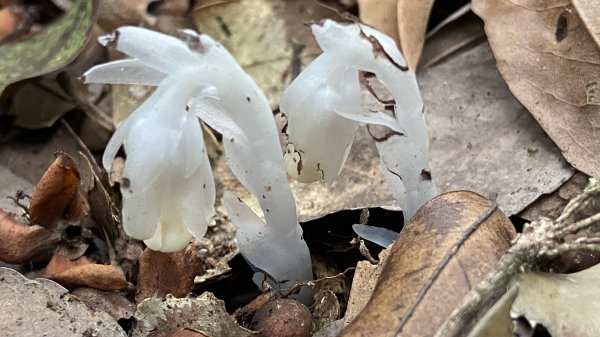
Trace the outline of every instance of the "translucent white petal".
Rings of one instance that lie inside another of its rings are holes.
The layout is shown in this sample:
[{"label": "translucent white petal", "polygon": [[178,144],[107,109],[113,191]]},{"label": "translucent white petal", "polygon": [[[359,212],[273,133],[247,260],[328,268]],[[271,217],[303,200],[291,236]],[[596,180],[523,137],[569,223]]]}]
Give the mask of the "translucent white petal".
[{"label": "translucent white petal", "polygon": [[108,43],[114,43],[118,50],[134,58],[139,59],[142,63],[159,71],[171,75],[180,76],[189,78],[190,74],[199,66],[200,60],[197,54],[189,49],[188,45],[180,39],[144,28],[127,26],[117,29]]},{"label": "translucent white petal", "polygon": [[404,129],[400,126],[395,118],[383,112],[379,111],[371,111],[364,109],[360,107],[342,106],[334,107],[334,112],[343,117],[361,123],[382,125],[387,127],[391,129],[396,132],[404,134]]},{"label": "translucent white petal", "polygon": [[156,86],[168,75],[147,66],[137,59],[124,59],[97,65],[93,67],[84,73],[84,83],[101,83],[124,84],[132,84]]},{"label": "translucent white petal", "polygon": [[188,118],[185,108],[188,100],[194,88],[173,78],[166,78],[148,100],[139,107],[131,118],[134,124],[130,128],[125,147],[127,158],[124,170],[124,177],[130,180],[130,184],[133,189],[139,190],[152,183],[165,170],[185,165],[185,157],[174,155],[178,145],[183,136],[184,126]]},{"label": "translucent white petal", "polygon": [[173,252],[181,250],[185,248],[193,237],[193,236],[185,226],[183,222],[172,198],[165,198],[161,211],[160,224],[152,238],[144,241],[149,248],[155,250],[163,252]]},{"label": "translucent white petal", "polygon": [[244,132],[231,117],[229,113],[219,104],[219,101],[206,97],[196,97],[190,101],[190,108],[193,114],[194,114],[200,118],[206,123],[226,138],[235,135],[244,135]]},{"label": "translucent white petal", "polygon": [[121,190],[123,198],[123,208],[122,213],[124,230],[130,236],[139,240],[143,240],[151,238],[155,233],[159,220],[165,184],[160,181],[155,181],[154,183],[147,186],[144,191],[137,191],[126,186],[121,186]]},{"label": "translucent white petal", "polygon": [[355,233],[365,240],[372,242],[384,248],[386,248],[394,242],[397,238],[399,233],[393,231],[386,228],[372,226],[360,224],[354,224],[352,227]]},{"label": "translucent white petal", "polygon": [[185,160],[185,166],[183,174],[183,178],[188,178],[198,170],[202,164],[202,162],[207,156],[204,142],[202,129],[199,121],[195,115],[189,113],[185,115],[187,119],[184,124],[183,137],[185,151],[182,155]]},{"label": "translucent white petal", "polygon": [[179,184],[174,184],[174,196],[178,211],[185,227],[195,236],[199,238],[203,237],[206,232],[209,220],[215,213],[214,205],[216,196],[214,181],[209,159],[205,150],[200,165],[196,171],[188,179],[181,179],[181,177],[175,177],[173,178],[179,180]]}]

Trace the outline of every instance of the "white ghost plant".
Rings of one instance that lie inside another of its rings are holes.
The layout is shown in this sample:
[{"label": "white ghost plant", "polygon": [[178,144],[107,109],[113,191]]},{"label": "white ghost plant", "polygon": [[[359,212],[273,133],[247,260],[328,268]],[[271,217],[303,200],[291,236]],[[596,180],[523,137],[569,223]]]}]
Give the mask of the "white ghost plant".
[{"label": "white ghost plant", "polygon": [[[288,117],[287,134],[288,140],[285,156],[288,174],[302,182],[313,182],[319,180],[332,182],[339,173],[351,147],[355,133],[361,123],[368,124],[371,136],[376,142],[386,177],[397,200],[406,202],[403,208],[405,219],[410,218],[419,207],[436,194],[428,166],[428,145],[427,130],[423,112],[423,105],[414,73],[409,70],[400,52],[391,38],[363,24],[353,23],[341,24],[328,19],[311,25],[312,33],[323,52],[300,74],[282,94],[280,108],[283,114]],[[389,91],[393,97],[392,114],[370,109],[362,99],[359,75],[371,72]],[[384,132],[371,132],[378,129]]]},{"label": "white ghost plant", "polygon": [[180,39],[142,28],[120,27],[113,35],[101,38],[101,43],[113,45],[132,59],[111,62],[91,68],[85,75],[86,83],[112,83],[153,85],[158,87],[149,99],[145,102],[118,127],[104,154],[103,165],[108,170],[120,146],[124,143],[127,156],[124,175],[129,183],[121,188],[123,195],[123,221],[126,232],[134,238],[144,240],[152,249],[171,251],[184,248],[193,235],[199,237],[205,234],[208,219],[214,214],[215,188],[197,116],[222,134],[225,153],[232,171],[239,180],[259,200],[266,223],[231,193],[226,193],[224,199],[226,208],[232,220],[238,227],[236,238],[242,254],[255,268],[267,274],[278,286],[286,287],[293,283],[312,279],[310,255],[297,220],[295,201],[288,183],[284,161],[272,112],[264,94],[224,47],[207,36],[184,30],[184,38]]}]

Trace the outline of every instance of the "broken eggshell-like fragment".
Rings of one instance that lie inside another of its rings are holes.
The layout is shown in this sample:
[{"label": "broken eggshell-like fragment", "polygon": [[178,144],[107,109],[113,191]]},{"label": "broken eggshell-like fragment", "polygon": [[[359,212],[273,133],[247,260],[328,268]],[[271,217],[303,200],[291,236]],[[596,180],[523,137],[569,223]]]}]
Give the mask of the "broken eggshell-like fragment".
[{"label": "broken eggshell-like fragment", "polygon": [[[372,136],[377,144],[388,183],[399,178],[403,185],[391,188],[399,201],[406,200],[404,210],[406,219],[410,218],[419,207],[437,193],[431,179],[424,179],[422,172],[428,172],[427,131],[423,113],[423,106],[414,73],[409,71],[402,56],[391,38],[367,26],[355,23],[343,24],[329,20],[325,20],[311,25],[312,32],[323,52],[301,73],[283,93],[280,104],[281,110],[288,118],[287,132],[288,140],[285,156],[288,174],[302,182],[311,182],[322,180],[331,183],[337,176],[349,152],[356,131],[360,124],[384,126],[387,131],[384,137]],[[386,106],[393,106],[392,115],[368,107],[361,97],[361,73],[371,73],[386,86],[394,98],[392,102],[379,101]]]}]

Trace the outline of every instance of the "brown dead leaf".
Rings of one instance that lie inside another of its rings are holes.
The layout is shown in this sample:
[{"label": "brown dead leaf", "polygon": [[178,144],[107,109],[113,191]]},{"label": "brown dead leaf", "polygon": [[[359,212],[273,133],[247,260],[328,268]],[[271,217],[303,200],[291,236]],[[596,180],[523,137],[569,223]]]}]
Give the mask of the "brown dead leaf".
[{"label": "brown dead leaf", "polygon": [[0,330],[4,336],[34,337],[45,336],[78,337],[86,336],[119,337],[126,337],[127,335],[114,319],[103,311],[89,308],[77,298],[69,294],[67,290],[53,281],[45,279],[29,280],[14,270],[6,268],[0,268],[0,298],[2,298],[3,304],[0,310]]},{"label": "brown dead leaf", "polygon": [[422,52],[430,14],[435,0],[358,0],[359,10],[361,20],[394,38],[398,44],[403,55],[410,69],[416,70]]},{"label": "brown dead leaf", "polygon": [[359,16],[362,21],[393,38],[395,41],[399,41],[397,13],[399,0],[359,0],[357,1],[359,8]]},{"label": "brown dead leaf", "polygon": [[333,16],[335,12],[326,7],[319,5],[317,1],[246,0],[238,1],[212,1],[197,7],[193,14],[197,29],[213,37],[227,48],[239,63],[265,93],[272,107],[276,107],[283,89],[296,77],[305,66],[321,53],[309,29],[304,26],[305,22]]},{"label": "brown dead leaf", "polygon": [[397,11],[400,48],[410,68],[416,70],[423,48],[430,14],[433,6],[434,0],[399,0]]},{"label": "brown dead leaf", "polygon": [[579,170],[591,176],[600,176],[600,84],[600,50],[592,38],[568,0],[543,1],[539,0],[521,0],[517,1],[501,0],[495,1],[477,0],[472,2],[473,10],[485,21],[485,29],[497,62],[497,66],[512,92],[531,113],[561,150],[568,161]]},{"label": "brown dead leaf", "polygon": [[89,206],[86,200],[78,191],[80,180],[79,174],[75,160],[67,154],[63,153],[58,153],[55,160],[48,168],[34,189],[29,208],[29,216],[31,222],[41,225],[50,229],[56,228],[59,221],[70,221],[78,224],[89,212]]},{"label": "brown dead leaf", "polygon": [[44,270],[43,276],[63,284],[74,286],[88,287],[103,290],[125,290],[130,287],[121,270],[114,266],[97,264],[93,263],[84,256],[72,260],[65,249],[59,248],[55,252],[52,258]]},{"label": "brown dead leaf", "polygon": [[460,191],[443,194],[431,200],[422,207],[405,227],[396,243],[392,246],[388,260],[379,277],[375,291],[366,307],[353,322],[344,329],[339,336],[389,336],[401,334],[405,336],[431,336],[443,322],[470,289],[477,284],[507,250],[515,233],[513,226],[506,216],[491,202],[473,192]]},{"label": "brown dead leaf", "polygon": [[126,320],[133,318],[136,309],[135,305],[120,293],[110,292],[100,290],[91,288],[82,287],[74,290],[70,293],[78,298],[87,305],[88,308],[95,310],[100,310],[108,313],[115,321]]},{"label": "brown dead leaf", "polygon": [[576,10],[579,16],[587,28],[590,34],[596,43],[600,48],[600,2],[593,0],[572,0],[572,3]]},{"label": "brown dead leaf", "polygon": [[38,225],[28,226],[22,223],[16,215],[11,213],[7,213],[0,209],[0,261],[11,264],[20,264],[30,262],[38,262],[47,261],[61,238],[61,234],[52,231]]},{"label": "brown dead leaf", "polygon": [[136,297],[138,303],[148,298],[154,297],[163,298],[168,294],[170,294],[177,298],[184,297],[190,293],[194,285],[195,276],[204,274],[206,266],[203,258],[195,248],[195,245],[190,245],[186,250],[169,253],[165,253],[156,251],[146,248],[140,258],[139,267],[138,290]]},{"label": "brown dead leaf", "polygon": [[556,190],[550,193],[542,195],[525,209],[518,214],[520,217],[530,221],[535,221],[541,217],[545,217],[553,219],[557,219],[560,215],[569,201],[581,193],[588,181],[588,177],[580,172],[576,172],[572,177]]},{"label": "brown dead leaf", "polygon": [[140,25],[140,24],[153,26],[157,23],[157,18],[148,12],[148,7],[156,0],[104,0],[100,2],[98,19],[98,23],[105,31],[111,31],[122,25]]}]

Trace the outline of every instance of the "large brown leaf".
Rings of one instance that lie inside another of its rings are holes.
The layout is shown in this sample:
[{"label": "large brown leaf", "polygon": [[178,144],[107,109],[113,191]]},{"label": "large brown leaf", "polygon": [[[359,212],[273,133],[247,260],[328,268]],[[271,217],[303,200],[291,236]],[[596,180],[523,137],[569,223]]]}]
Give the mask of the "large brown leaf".
[{"label": "large brown leaf", "polygon": [[373,295],[365,308],[352,323],[345,328],[340,336],[431,336],[471,288],[478,283],[508,249],[510,240],[515,234],[513,226],[506,216],[489,201],[473,192],[459,191],[441,195],[426,203],[414,216],[401,233],[398,240],[392,247],[386,263],[383,268]]},{"label": "large brown leaf", "polygon": [[500,71],[513,93],[534,116],[543,128],[559,147],[569,162],[578,169],[592,176],[600,176],[600,91],[599,87],[600,59],[600,51],[568,0],[520,0],[516,1],[502,0],[473,0],[473,9],[485,22],[485,28]]}]

